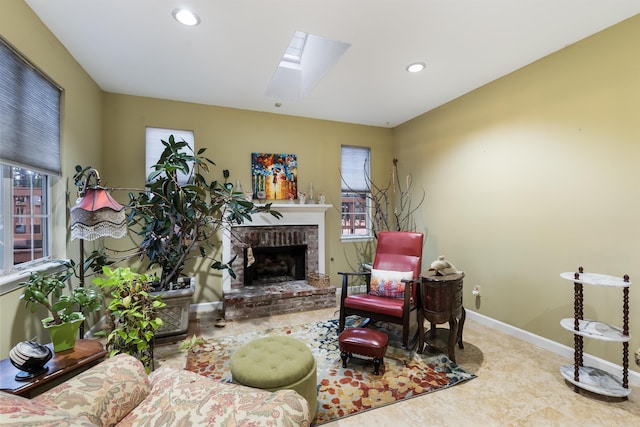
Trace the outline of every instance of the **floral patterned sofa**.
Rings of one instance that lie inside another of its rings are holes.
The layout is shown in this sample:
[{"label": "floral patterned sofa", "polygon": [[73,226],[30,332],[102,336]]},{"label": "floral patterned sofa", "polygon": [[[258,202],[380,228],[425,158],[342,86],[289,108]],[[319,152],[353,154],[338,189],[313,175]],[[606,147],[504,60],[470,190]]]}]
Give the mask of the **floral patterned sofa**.
[{"label": "floral patterned sofa", "polygon": [[0,392],[0,425],[15,426],[157,426],[189,425],[199,426],[310,426],[309,408],[305,399],[293,390],[270,392],[238,385],[218,382],[185,370],[163,366],[147,376],[142,365],[137,359],[124,354],[110,358],[31,400]]}]

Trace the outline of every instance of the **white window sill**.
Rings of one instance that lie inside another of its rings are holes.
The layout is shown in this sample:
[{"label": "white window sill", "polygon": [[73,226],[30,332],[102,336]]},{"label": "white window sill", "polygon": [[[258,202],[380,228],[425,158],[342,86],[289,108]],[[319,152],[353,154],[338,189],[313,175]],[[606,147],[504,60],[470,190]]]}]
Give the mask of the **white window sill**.
[{"label": "white window sill", "polygon": [[373,236],[368,236],[362,235],[364,236],[355,236],[353,237],[349,236],[349,237],[345,236],[341,236],[341,242],[343,243],[362,242],[371,241],[374,239]]},{"label": "white window sill", "polygon": [[13,291],[23,286],[21,283],[27,281],[31,273],[39,272],[43,271],[50,272],[58,271],[64,268],[60,263],[60,261],[54,260],[50,260],[39,264],[32,265],[0,277],[0,296]]}]

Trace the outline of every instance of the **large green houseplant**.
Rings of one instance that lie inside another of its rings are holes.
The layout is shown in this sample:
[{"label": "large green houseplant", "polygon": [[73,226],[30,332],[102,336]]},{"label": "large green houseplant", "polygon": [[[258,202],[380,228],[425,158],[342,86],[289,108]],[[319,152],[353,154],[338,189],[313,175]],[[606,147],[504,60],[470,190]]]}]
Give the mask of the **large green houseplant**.
[{"label": "large green houseplant", "polygon": [[281,213],[271,210],[271,204],[259,206],[247,201],[243,192],[235,191],[229,180],[229,170],[223,170],[224,181],[209,181],[206,176],[215,163],[204,155],[206,149],[201,149],[195,154],[186,141],[177,141],[172,134],[166,141],[161,141],[165,148],[147,179],[145,191],[129,194],[129,227],[141,237],[140,248],[152,267],[158,267],[162,270],[156,291],[170,290],[172,284],[178,283],[188,260],[193,257],[209,258],[213,269],[226,270],[235,278],[231,265],[210,257],[213,236],[231,225],[251,221],[251,215],[260,212],[268,212],[277,218],[281,217]]},{"label": "large green houseplant", "polygon": [[76,265],[72,260],[60,262],[62,269],[52,273],[38,272],[32,273],[27,281],[22,283],[25,287],[21,297],[34,313],[41,306],[51,315],[41,320],[44,328],[48,330],[51,336],[55,353],[73,348],[80,325],[85,319],[83,312],[98,311],[102,307],[103,299],[102,294],[92,288],[84,287],[77,287],[66,293],[64,292],[68,285],[68,280],[76,274]]}]

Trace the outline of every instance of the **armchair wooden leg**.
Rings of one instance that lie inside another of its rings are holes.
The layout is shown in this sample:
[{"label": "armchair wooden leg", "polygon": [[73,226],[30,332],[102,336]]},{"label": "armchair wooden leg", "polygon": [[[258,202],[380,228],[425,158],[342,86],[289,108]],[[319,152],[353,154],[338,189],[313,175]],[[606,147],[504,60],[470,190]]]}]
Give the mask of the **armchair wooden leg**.
[{"label": "armchair wooden leg", "polygon": [[339,323],[338,333],[340,333],[344,330],[345,324],[345,316],[343,310],[340,310]]},{"label": "armchair wooden leg", "polygon": [[343,275],[342,285],[342,289],[340,297],[340,305],[339,324],[339,328],[338,333],[342,332],[345,328],[346,314],[345,305],[344,305],[348,290],[348,282],[347,275]]},{"label": "armchair wooden leg", "polygon": [[403,327],[403,331],[402,346],[403,349],[409,349],[409,332],[408,327]]}]

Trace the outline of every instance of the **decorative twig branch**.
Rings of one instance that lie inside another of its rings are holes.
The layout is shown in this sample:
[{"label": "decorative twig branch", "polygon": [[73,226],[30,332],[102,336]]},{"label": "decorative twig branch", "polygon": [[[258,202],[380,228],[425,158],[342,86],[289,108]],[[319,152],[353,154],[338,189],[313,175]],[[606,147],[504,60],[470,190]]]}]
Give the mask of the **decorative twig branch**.
[{"label": "decorative twig branch", "polygon": [[[411,175],[407,175],[403,187],[398,176],[397,169],[398,160],[393,158],[392,174],[385,186],[380,186],[373,181],[368,170],[366,160],[363,166],[367,192],[353,190],[344,179],[341,173],[341,179],[350,191],[366,197],[370,210],[368,209],[370,233],[376,240],[379,231],[415,231],[416,226],[414,216],[425,200],[426,194],[423,187],[419,202],[414,205],[411,191],[413,182]],[[373,252],[368,242],[359,243],[358,251],[359,263],[371,263]]]}]

